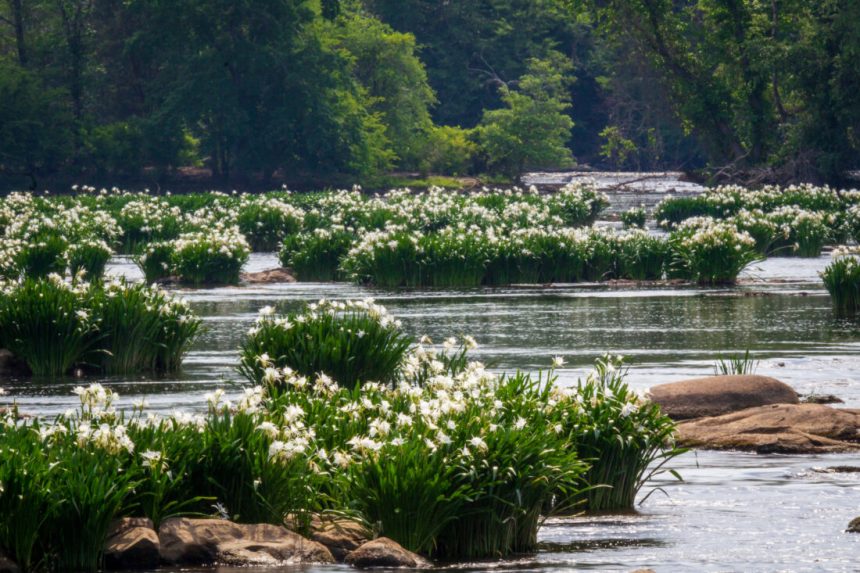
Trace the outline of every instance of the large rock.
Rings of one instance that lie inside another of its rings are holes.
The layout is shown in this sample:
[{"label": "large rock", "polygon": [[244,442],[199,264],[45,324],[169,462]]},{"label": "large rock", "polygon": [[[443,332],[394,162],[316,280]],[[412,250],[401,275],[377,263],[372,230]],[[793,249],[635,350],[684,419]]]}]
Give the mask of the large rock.
[{"label": "large rock", "polygon": [[687,380],[655,386],[650,391],[651,399],[660,405],[664,413],[676,420],[681,420],[709,416],[716,416],[753,407],[774,404],[798,404],[798,395],[791,387],[773,378],[754,375],[721,375]]},{"label": "large rock", "polygon": [[679,442],[686,446],[710,449],[734,449],[768,453],[826,453],[856,451],[860,449],[860,410],[838,409],[816,404],[778,404],[752,408],[719,416],[686,421],[678,424]]},{"label": "large rock", "polygon": [[105,568],[116,570],[139,569],[149,569],[156,568],[160,561],[160,545],[158,535],[154,529],[151,521],[147,518],[122,518],[113,523],[107,537],[105,548]]},{"label": "large rock", "polygon": [[381,537],[363,544],[345,557],[346,563],[359,568],[374,568],[378,567],[397,568],[425,568],[432,567],[431,563],[417,554],[407,550],[391,539],[385,537]]},{"label": "large rock", "polygon": [[238,524],[225,520],[176,518],[164,521],[159,530],[162,562],[171,565],[203,565],[217,563],[236,565],[270,565],[316,563],[334,563],[334,559],[328,549],[321,544],[307,539],[282,527],[268,524]]},{"label": "large rock", "polygon": [[241,279],[244,283],[251,284],[293,283],[297,281],[289,269],[284,267],[256,272],[244,273],[241,275]]},{"label": "large rock", "polygon": [[312,532],[309,538],[327,547],[337,561],[343,561],[348,554],[370,540],[370,536],[366,528],[356,521],[340,518],[316,517],[311,525]]}]

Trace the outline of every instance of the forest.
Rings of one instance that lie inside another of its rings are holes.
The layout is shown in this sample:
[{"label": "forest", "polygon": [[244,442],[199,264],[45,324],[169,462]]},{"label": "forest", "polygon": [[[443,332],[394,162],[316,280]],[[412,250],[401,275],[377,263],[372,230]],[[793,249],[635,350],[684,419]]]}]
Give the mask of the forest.
[{"label": "forest", "polygon": [[89,0],[0,0],[0,177],[3,189],[45,186],[45,182],[168,181],[201,173],[218,184],[322,186],[379,181],[390,174],[479,176],[512,180],[527,170],[584,167],[625,170],[682,170],[713,182],[786,183],[801,181],[840,184],[860,165],[860,2],[853,0]]}]

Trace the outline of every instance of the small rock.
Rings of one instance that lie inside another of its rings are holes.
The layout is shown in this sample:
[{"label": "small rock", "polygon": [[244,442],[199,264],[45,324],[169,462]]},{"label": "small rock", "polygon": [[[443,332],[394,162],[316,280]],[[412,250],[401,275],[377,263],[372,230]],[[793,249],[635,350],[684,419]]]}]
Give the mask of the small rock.
[{"label": "small rock", "polygon": [[328,549],[321,544],[307,539],[281,526],[266,524],[239,524],[224,520],[175,518],[164,521],[159,530],[162,562],[172,565],[200,565],[218,563],[234,565],[263,565],[315,563],[334,563],[334,559]]},{"label": "small rock", "polygon": [[258,272],[244,273],[241,275],[241,279],[244,283],[251,284],[293,283],[297,281],[289,269],[281,267],[281,268],[272,269]]},{"label": "small rock", "polygon": [[395,568],[427,568],[432,567],[431,563],[417,554],[407,550],[391,539],[385,537],[381,537],[363,544],[345,557],[346,563],[358,568],[390,567]]},{"label": "small rock", "polygon": [[25,362],[19,359],[10,351],[6,349],[0,349],[0,377],[5,378],[12,377],[25,376],[29,375],[30,371]]},{"label": "small rock", "polygon": [[343,561],[348,554],[370,540],[367,530],[358,522],[342,518],[338,519],[322,518],[317,517],[312,524],[311,539],[327,547],[338,562]]},{"label": "small rock", "polygon": [[19,573],[20,570],[16,563],[6,556],[0,551],[0,573]]},{"label": "small rock", "polygon": [[810,404],[777,404],[748,409],[724,415],[680,422],[678,426],[679,442],[685,446],[712,449],[733,449],[766,453],[781,453],[794,454],[846,452],[860,450],[860,410],[832,408],[824,405]]},{"label": "small rock", "polygon": [[151,521],[147,518],[123,518],[115,521],[112,525],[107,537],[104,559],[106,568],[114,570],[141,569],[151,569],[157,567],[160,561],[160,545],[158,535],[154,529]]},{"label": "small rock", "polygon": [[709,416],[717,416],[753,407],[774,404],[798,404],[797,394],[792,388],[780,381],[769,377],[753,375],[721,375],[683,381],[655,386],[650,391],[651,399],[660,406],[664,413],[676,421]]},{"label": "small rock", "polygon": [[638,569],[631,572],[632,573],[656,573],[653,569],[647,568],[643,569]]},{"label": "small rock", "polygon": [[860,533],[860,516],[852,520],[849,524],[845,532],[856,533]]},{"label": "small rock", "polygon": [[831,394],[811,394],[801,397],[800,403],[821,404],[827,404],[844,403],[844,401],[836,396]]}]

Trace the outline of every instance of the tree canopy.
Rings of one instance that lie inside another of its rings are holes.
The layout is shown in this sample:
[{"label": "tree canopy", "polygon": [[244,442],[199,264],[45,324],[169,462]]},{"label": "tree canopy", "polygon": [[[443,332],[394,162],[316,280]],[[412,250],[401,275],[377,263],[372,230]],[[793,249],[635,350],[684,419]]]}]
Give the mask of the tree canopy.
[{"label": "tree canopy", "polygon": [[356,179],[394,171],[459,174],[482,172],[516,175],[527,169],[562,168],[578,163],[607,168],[706,170],[716,176],[837,182],[860,165],[860,6],[855,0],[477,0],[466,2],[431,0],[0,0],[0,177],[135,177],[144,172],[163,178],[182,168],[205,168],[224,181],[310,178],[324,183],[345,176]]}]

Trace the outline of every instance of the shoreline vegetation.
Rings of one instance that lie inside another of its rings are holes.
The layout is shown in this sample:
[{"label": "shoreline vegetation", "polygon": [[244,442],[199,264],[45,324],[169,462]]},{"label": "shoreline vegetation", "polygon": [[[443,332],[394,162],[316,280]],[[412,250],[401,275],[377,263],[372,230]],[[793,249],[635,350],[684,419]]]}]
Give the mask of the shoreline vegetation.
[{"label": "shoreline vegetation", "polygon": [[[450,338],[440,346],[404,335],[398,321],[374,301],[318,301],[299,313],[284,314],[265,307],[243,346],[241,372],[250,384],[233,404],[220,389],[208,395],[208,414],[153,416],[142,402],[129,411],[116,410],[118,395],[98,384],[75,388],[81,406],[52,421],[20,418],[13,403],[0,424],[0,452],[15,452],[0,468],[0,547],[26,571],[45,569],[92,571],[99,569],[110,524],[118,517],[147,517],[155,527],[173,515],[218,515],[242,523],[291,524],[291,529],[307,535],[314,515],[329,513],[348,517],[422,555],[447,561],[491,558],[535,550],[537,529],[545,516],[586,510],[629,509],[646,481],[683,450],[674,446],[674,423],[658,407],[627,387],[621,357],[598,359],[593,372],[571,389],[558,386],[552,372],[492,374],[467,358],[475,340]],[[301,352],[278,354],[295,339],[307,340]],[[342,384],[328,374],[351,373],[353,381]]]}]

